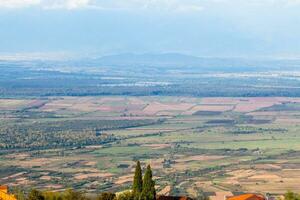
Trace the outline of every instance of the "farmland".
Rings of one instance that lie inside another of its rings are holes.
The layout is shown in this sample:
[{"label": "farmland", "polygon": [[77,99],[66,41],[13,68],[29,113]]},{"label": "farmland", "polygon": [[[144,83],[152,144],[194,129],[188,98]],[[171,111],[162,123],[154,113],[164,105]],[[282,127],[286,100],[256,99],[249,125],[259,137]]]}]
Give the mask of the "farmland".
[{"label": "farmland", "polygon": [[70,187],[91,192],[109,190],[117,191],[128,188],[132,180],[132,173],[136,160],[141,160],[144,167],[149,162],[154,170],[154,175],[158,186],[157,190],[167,194],[187,194],[194,197],[197,191],[202,190],[212,196],[220,193],[245,191],[281,194],[288,190],[299,191],[300,171],[300,137],[299,133],[300,111],[300,98],[277,97],[229,98],[222,97],[210,98],[154,96],[141,97],[116,96],[86,97],[57,97],[0,99],[0,184],[7,184],[17,187],[35,187],[43,189],[60,190]]}]

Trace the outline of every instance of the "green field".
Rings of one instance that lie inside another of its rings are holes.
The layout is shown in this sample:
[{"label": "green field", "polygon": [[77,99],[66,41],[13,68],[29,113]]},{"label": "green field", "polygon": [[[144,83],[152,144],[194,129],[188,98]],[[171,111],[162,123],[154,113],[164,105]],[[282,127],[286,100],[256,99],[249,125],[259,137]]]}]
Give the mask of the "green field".
[{"label": "green field", "polygon": [[299,191],[300,171],[300,125],[300,99],[296,98],[215,98],[149,97],[111,97],[76,97],[19,100],[1,99],[0,144],[1,151],[0,166],[0,184],[25,187],[35,186],[42,189],[61,190],[68,187],[72,187],[90,192],[109,190],[117,191],[130,187],[131,176],[136,160],[142,161],[143,168],[149,162],[152,166],[159,191],[168,185],[172,187],[169,193],[194,195],[190,187],[208,192],[229,191],[267,192],[279,194],[289,189]]}]

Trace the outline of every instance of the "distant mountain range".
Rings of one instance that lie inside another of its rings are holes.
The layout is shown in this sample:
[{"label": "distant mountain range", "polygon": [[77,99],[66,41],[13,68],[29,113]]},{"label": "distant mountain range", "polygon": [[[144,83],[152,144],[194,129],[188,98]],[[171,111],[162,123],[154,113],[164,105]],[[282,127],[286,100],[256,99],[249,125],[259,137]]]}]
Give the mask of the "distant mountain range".
[{"label": "distant mountain range", "polygon": [[199,71],[211,71],[234,72],[261,71],[268,71],[277,70],[281,71],[288,70],[300,70],[300,59],[288,59],[264,58],[266,59],[258,58],[232,58],[204,57],[200,57],[176,53],[152,53],[140,54],[126,53],[124,54],[119,54],[93,58],[88,57],[75,59],[73,58],[53,60],[49,60],[41,58],[35,59],[14,59],[12,60],[0,59],[0,65],[7,66],[20,66],[32,68],[37,68],[50,69],[54,66],[56,68],[68,66],[79,67],[98,67],[104,66],[119,69],[131,69],[134,71],[138,69],[139,71],[145,69],[166,70],[170,70],[174,69],[178,70]]},{"label": "distant mountain range", "polygon": [[203,57],[199,57],[181,54],[175,53],[153,54],[133,54],[129,53],[127,54],[120,54],[108,56],[101,57],[94,60],[97,64],[111,66],[134,67],[154,67],[177,68],[196,68],[216,70],[218,69],[222,70],[226,69],[227,70],[233,69],[235,71],[254,70],[267,69],[278,70],[287,69],[300,68],[300,60],[293,60],[271,59],[257,59],[235,58],[223,58]]},{"label": "distant mountain range", "polygon": [[196,64],[202,61],[203,60],[198,57],[181,54],[172,53],[158,54],[133,54],[127,53],[129,54],[121,54],[102,57],[98,60],[100,63],[114,65],[144,65],[149,66],[154,65],[152,66],[162,65],[166,66],[183,65],[185,66],[189,64]]}]

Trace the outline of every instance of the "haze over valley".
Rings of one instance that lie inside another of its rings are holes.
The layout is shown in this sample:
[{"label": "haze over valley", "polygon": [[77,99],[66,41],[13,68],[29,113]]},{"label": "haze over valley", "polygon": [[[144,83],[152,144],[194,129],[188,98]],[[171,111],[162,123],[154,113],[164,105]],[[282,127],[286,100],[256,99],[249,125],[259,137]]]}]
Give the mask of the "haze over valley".
[{"label": "haze over valley", "polygon": [[300,5],[299,0],[158,0],[4,0],[0,1],[0,200],[210,200],[300,200],[300,190],[300,79],[299,11]]}]

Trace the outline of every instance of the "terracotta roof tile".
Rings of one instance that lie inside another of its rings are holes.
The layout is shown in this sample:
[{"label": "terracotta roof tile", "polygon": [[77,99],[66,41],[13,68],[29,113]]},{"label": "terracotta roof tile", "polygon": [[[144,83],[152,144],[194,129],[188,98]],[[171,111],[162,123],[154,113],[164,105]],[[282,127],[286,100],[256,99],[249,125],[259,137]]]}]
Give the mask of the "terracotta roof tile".
[{"label": "terracotta roof tile", "polygon": [[4,185],[0,185],[0,190],[7,190],[8,188],[8,186]]},{"label": "terracotta roof tile", "polygon": [[265,200],[265,197],[261,195],[255,194],[243,194],[241,195],[229,197],[227,197],[227,200]]}]

